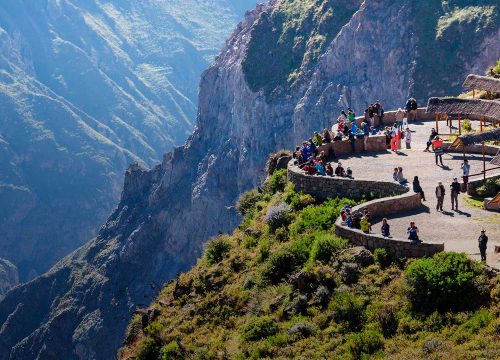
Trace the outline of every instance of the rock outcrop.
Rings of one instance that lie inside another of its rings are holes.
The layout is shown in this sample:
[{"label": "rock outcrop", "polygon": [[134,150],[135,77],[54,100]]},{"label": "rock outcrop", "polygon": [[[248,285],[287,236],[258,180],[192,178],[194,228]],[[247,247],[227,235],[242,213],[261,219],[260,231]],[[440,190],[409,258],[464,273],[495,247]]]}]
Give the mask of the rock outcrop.
[{"label": "rock outcrop", "polygon": [[57,0],[32,1],[20,0],[0,3],[0,234],[0,256],[10,260],[19,268],[21,280],[26,281],[46,271],[58,261],[96,235],[96,231],[119,201],[123,172],[131,162],[137,161],[150,166],[161,160],[163,153],[184,142],[194,128],[199,78],[222,47],[226,38],[244,14],[243,8],[255,6],[253,0],[153,0],[135,1]]},{"label": "rock outcrop", "polygon": [[[46,274],[30,283],[12,290],[0,305],[0,359],[47,359],[56,356],[67,359],[111,359],[123,340],[125,329],[133,311],[150,303],[162,284],[193,264],[201,252],[203,243],[212,236],[232,230],[239,220],[233,206],[239,194],[259,183],[269,153],[292,146],[318,128],[329,127],[340,108],[350,104],[359,110],[372,100],[380,99],[387,109],[400,106],[418,85],[414,66],[420,61],[419,25],[411,15],[420,2],[411,1],[367,0],[353,5],[352,1],[321,1],[325,15],[336,10],[350,14],[344,25],[331,34],[318,23],[323,18],[318,8],[307,8],[313,2],[298,0],[272,0],[247,14],[216,61],[204,74],[201,81],[197,127],[185,145],[165,155],[161,164],[148,171],[136,165],[128,169],[120,204],[93,240],[62,261]],[[493,21],[488,27],[474,34],[480,44],[489,44],[488,51],[479,57],[482,45],[472,49],[468,59],[452,70],[430,65],[427,70],[432,77],[448,71],[461,72],[452,78],[462,78],[471,69],[493,63],[500,50],[498,9],[492,0]],[[300,24],[293,23],[297,32],[329,40],[322,45],[311,49],[312,39],[303,37],[304,44],[263,48],[260,54],[250,54],[258,48],[254,42],[259,40],[263,22],[271,23],[270,32],[290,28],[271,24],[293,16],[299,2],[299,10],[308,12]],[[274,65],[273,60],[279,58],[271,49],[298,50],[302,46],[302,59],[283,70],[291,73],[276,78],[274,87],[260,90],[253,87],[260,83],[243,69],[243,63],[253,56],[260,55],[262,69]],[[421,97],[450,90],[451,85],[443,81]],[[459,26],[452,36],[459,49],[467,34],[461,34]],[[439,46],[437,41],[426,46]]]},{"label": "rock outcrop", "polygon": [[4,298],[7,292],[14,287],[19,284],[19,278],[18,274],[17,269],[12,263],[4,259],[0,259],[0,302]]}]

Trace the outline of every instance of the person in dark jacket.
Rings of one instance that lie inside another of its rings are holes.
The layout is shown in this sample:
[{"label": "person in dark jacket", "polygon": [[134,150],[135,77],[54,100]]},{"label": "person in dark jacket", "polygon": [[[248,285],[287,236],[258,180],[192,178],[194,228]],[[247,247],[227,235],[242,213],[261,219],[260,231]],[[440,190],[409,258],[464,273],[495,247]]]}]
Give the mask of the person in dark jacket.
[{"label": "person in dark jacket", "polygon": [[461,188],[460,184],[458,181],[458,180],[456,176],[453,180],[453,181],[450,186],[451,190],[451,200],[452,210],[458,211],[458,196],[460,192]]},{"label": "person in dark jacket", "polygon": [[437,187],[435,191],[437,200],[436,210],[439,211],[443,211],[443,205],[445,193],[445,188],[442,183],[443,182],[439,182]]},{"label": "person in dark jacket", "polygon": [[438,137],[438,132],[433,128],[432,127],[431,133],[427,142],[427,146],[424,152],[428,152],[429,151],[429,147],[432,145],[432,141],[434,140],[437,135]]},{"label": "person in dark jacket", "polygon": [[478,240],[478,243],[481,256],[481,261],[487,262],[486,261],[486,254],[488,238],[485,233],[485,230],[483,230],[482,229],[481,234]]},{"label": "person in dark jacket", "polygon": [[390,225],[388,223],[387,218],[384,218],[382,224],[381,228],[381,232],[383,237],[390,237]]},{"label": "person in dark jacket", "polygon": [[425,196],[425,194],[419,182],[419,180],[418,176],[415,176],[413,182],[413,190],[415,193],[419,193],[421,197],[422,201],[426,201]]}]

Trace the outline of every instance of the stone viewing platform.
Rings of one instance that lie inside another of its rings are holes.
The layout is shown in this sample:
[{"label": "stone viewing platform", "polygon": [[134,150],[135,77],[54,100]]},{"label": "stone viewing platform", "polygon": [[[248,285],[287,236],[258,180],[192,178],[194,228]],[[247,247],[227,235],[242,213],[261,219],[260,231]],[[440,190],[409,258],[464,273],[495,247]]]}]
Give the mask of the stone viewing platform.
[{"label": "stone viewing platform", "polygon": [[[435,115],[426,113],[424,109],[419,109],[416,122],[410,122],[409,127],[412,132],[412,149],[402,149],[396,152],[388,151],[385,146],[385,136],[371,136],[368,140],[374,150],[363,152],[363,139],[356,140],[356,152],[352,155],[351,144],[347,141],[333,145],[337,156],[345,168],[351,167],[354,179],[313,175],[307,175],[291,161],[288,165],[288,178],[295,186],[297,191],[307,193],[322,199],[329,197],[343,196],[355,199],[363,197],[380,197],[355,207],[354,211],[368,208],[372,218],[372,232],[368,234],[361,231],[343,226],[340,219],[336,222],[336,234],[351,241],[354,245],[361,245],[371,249],[382,247],[399,256],[416,257],[428,256],[440,251],[450,251],[465,252],[472,258],[479,260],[479,252],[477,241],[481,230],[485,229],[489,239],[487,255],[487,264],[494,268],[500,269],[500,253],[495,253],[495,247],[500,247],[500,213],[487,211],[480,207],[465,192],[459,195],[459,211],[451,211],[450,186],[454,176],[461,179],[462,173],[460,166],[463,160],[463,151],[449,148],[450,143],[445,143],[443,157],[444,167],[436,166],[433,152],[424,152],[431,128],[435,127]],[[465,153],[471,167],[471,174],[479,174],[483,169],[481,146],[474,145],[465,148]],[[493,169],[487,173],[487,178],[500,177],[500,169],[495,169],[489,162],[500,150],[499,146],[485,145],[485,156],[487,167]],[[446,188],[443,213],[436,211],[435,188],[440,180]],[[411,221],[415,222],[420,231],[420,238],[424,243],[415,244],[408,240],[406,231]],[[409,182],[408,186],[402,186],[391,178],[394,167],[403,167],[405,176]],[[419,196],[412,191],[412,183],[414,176],[418,176],[422,187],[426,195],[427,201],[421,202]],[[381,221],[384,217],[388,218],[393,238],[383,238],[380,234]],[[477,187],[485,183],[481,174],[469,178],[469,193],[474,194]],[[440,121],[441,132],[449,132],[446,122]],[[392,124],[391,116],[392,112],[386,112],[386,123]],[[479,128],[479,121],[472,121],[473,128]],[[325,147],[319,147],[320,152]]]}]

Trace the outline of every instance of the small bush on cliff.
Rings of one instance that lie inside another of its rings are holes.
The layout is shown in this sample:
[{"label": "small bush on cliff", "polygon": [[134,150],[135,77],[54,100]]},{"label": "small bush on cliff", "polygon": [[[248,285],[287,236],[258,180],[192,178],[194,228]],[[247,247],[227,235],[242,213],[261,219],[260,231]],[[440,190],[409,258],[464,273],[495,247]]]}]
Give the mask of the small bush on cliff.
[{"label": "small bush on cliff", "polygon": [[180,346],[177,341],[172,341],[161,349],[161,360],[182,360],[185,358],[183,349]]},{"label": "small bush on cliff", "polygon": [[324,263],[328,263],[332,260],[334,255],[340,251],[348,247],[349,243],[345,240],[333,236],[333,235],[326,233],[322,233],[317,235],[311,251],[311,261],[320,261]]},{"label": "small bush on cliff", "polygon": [[158,342],[154,339],[150,337],[146,337],[142,342],[140,346],[138,351],[137,358],[139,360],[157,360],[159,356],[160,352],[160,346]]},{"label": "small bush on cliff", "polygon": [[482,293],[482,288],[485,285],[482,277],[484,270],[481,265],[472,261],[463,253],[438,253],[433,258],[419,259],[410,264],[405,271],[405,278],[408,285],[408,293],[412,306],[414,310],[426,313],[431,313],[436,310],[442,312],[464,310],[469,309],[480,300]]},{"label": "small bush on cliff", "polygon": [[206,246],[205,253],[205,257],[207,261],[210,265],[217,263],[223,260],[223,258],[227,256],[232,247],[227,238],[227,236],[221,236],[216,238],[209,242]]},{"label": "small bush on cliff", "polygon": [[279,203],[279,204],[269,207],[266,214],[265,221],[270,228],[271,232],[273,232],[277,229],[288,225],[291,219],[290,214],[291,209],[287,204],[283,203]]},{"label": "small bush on cliff", "polygon": [[381,334],[373,330],[369,330],[364,332],[351,335],[351,336],[347,344],[349,350],[354,359],[361,359],[370,358],[366,355],[371,355],[382,349],[384,345],[384,340]]},{"label": "small bush on cliff", "polygon": [[333,317],[336,322],[344,325],[345,328],[351,331],[359,330],[363,324],[365,301],[349,291],[339,291],[334,297],[329,304],[329,308],[333,313]]},{"label": "small bush on cliff", "polygon": [[247,341],[255,341],[274,335],[279,331],[278,326],[276,322],[272,319],[268,317],[254,317],[256,318],[251,318],[247,324],[243,329],[242,338]]},{"label": "small bush on cliff", "polygon": [[287,170],[285,169],[281,169],[276,171],[275,171],[266,181],[264,185],[265,190],[270,193],[275,194],[277,192],[282,192],[284,191],[287,184]]},{"label": "small bush on cliff", "polygon": [[307,194],[299,193],[295,192],[293,183],[289,183],[286,188],[284,193],[283,200],[288,204],[289,204],[294,211],[299,211],[315,203],[315,199],[311,195]]},{"label": "small bush on cliff", "polygon": [[251,212],[255,207],[255,206],[262,198],[262,196],[256,189],[249,191],[240,196],[237,202],[236,207],[237,211],[241,214],[239,215],[245,216]]}]

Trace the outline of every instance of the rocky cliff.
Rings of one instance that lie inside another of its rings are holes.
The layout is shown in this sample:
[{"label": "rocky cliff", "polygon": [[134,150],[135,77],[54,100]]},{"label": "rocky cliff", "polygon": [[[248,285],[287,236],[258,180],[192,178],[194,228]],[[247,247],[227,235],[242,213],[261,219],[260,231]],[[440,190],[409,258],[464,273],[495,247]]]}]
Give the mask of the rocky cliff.
[{"label": "rocky cliff", "polygon": [[0,255],[16,264],[24,282],[44,272],[56,262],[95,235],[97,227],[103,223],[119,199],[122,183],[122,174],[131,162],[137,161],[150,166],[161,160],[163,153],[184,142],[194,128],[199,78],[218,52],[247,7],[254,7],[254,0],[196,0],[94,1],[50,0],[36,1],[21,0],[0,3],[0,227]]},{"label": "rocky cliff", "polygon": [[4,259],[0,259],[0,301],[3,299],[8,291],[19,283],[19,278],[17,268],[10,262]]},{"label": "rocky cliff", "polygon": [[[0,358],[30,359],[39,358],[110,359],[123,340],[124,330],[134,310],[149,303],[158,291],[161,284],[192,265],[200,254],[204,241],[220,232],[230,232],[239,221],[233,206],[239,194],[259,183],[268,154],[280,148],[289,148],[313,131],[330,125],[340,108],[350,104],[359,112],[368,102],[378,99],[388,108],[401,106],[409,95],[417,93],[421,100],[430,95],[452,92],[460,86],[446,79],[462,79],[469,71],[482,72],[497,59],[500,49],[498,6],[495,1],[482,1],[480,6],[466,7],[460,2],[424,1],[430,4],[440,3],[439,10],[430,14],[424,25],[417,16],[423,3],[409,0],[321,1],[273,0],[251,12],[237,28],[220,55],[202,77],[196,130],[184,145],[165,155],[161,164],[148,171],[134,165],[127,172],[120,204],[93,240],[62,261],[46,274],[10,292],[0,305]],[[454,44],[447,56],[458,63],[453,69],[443,68],[438,59],[430,60],[424,57],[424,47],[439,48],[450,42]],[[443,79],[424,92],[425,81]],[[475,43],[473,49],[467,46],[472,37]],[[467,59],[460,51],[466,47]],[[273,83],[266,87],[265,77]]]}]

